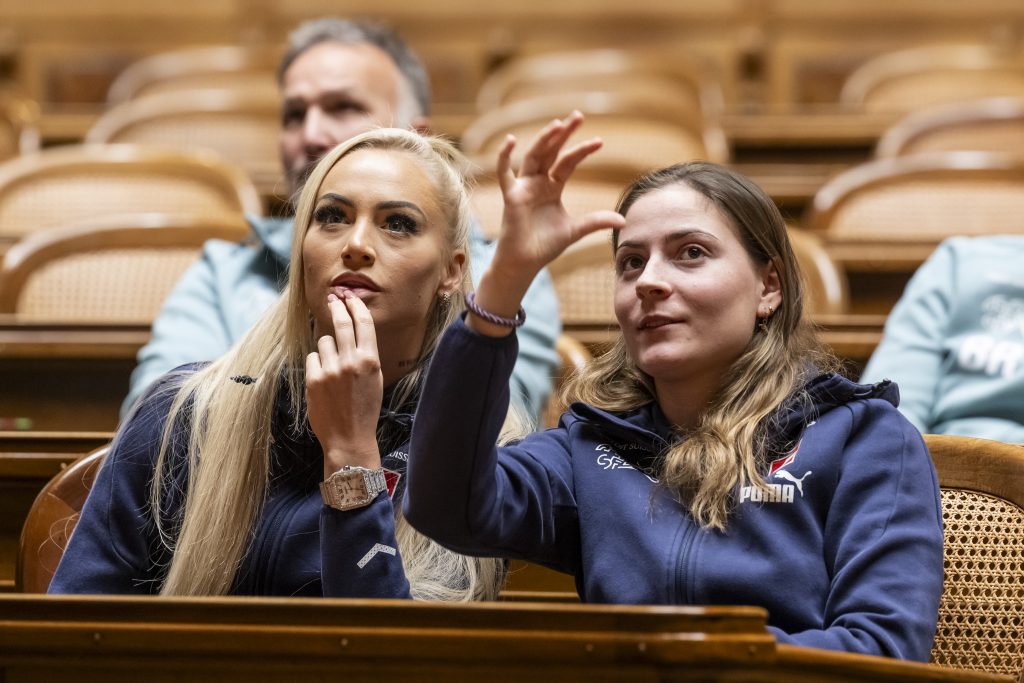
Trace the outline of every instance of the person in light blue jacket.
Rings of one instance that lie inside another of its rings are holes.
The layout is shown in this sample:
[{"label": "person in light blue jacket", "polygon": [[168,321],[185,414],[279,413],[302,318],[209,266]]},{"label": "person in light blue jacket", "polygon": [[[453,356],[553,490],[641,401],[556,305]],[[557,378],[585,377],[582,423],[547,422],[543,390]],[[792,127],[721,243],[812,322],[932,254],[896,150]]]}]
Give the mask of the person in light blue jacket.
[{"label": "person in light blue jacket", "polygon": [[901,412],[923,433],[964,435],[1015,443],[1024,441],[1024,268],[1024,235],[995,235],[969,238],[957,237],[944,241],[912,277],[898,303],[887,318],[883,338],[863,372],[862,382],[875,382],[889,377],[901,387]]},{"label": "person in light blue jacket", "polygon": [[[649,173],[627,188],[616,213],[598,212],[574,221],[560,204],[561,189],[578,163],[601,144],[593,140],[558,153],[583,119],[578,113],[549,125],[525,155],[518,175],[508,169],[513,140],[506,142],[497,168],[505,199],[505,224],[497,256],[467,305],[468,313],[449,326],[434,355],[413,426],[405,516],[419,530],[457,552],[527,559],[573,575],[585,602],[763,606],[770,630],[780,643],[927,661],[934,639],[943,580],[943,537],[937,476],[920,434],[895,408],[899,396],[894,384],[859,385],[837,375],[802,313],[804,290],[783,219],[769,197],[749,180],[721,166],[696,161]],[[520,300],[534,274],[583,233],[613,227],[614,307],[622,332],[611,350],[594,360],[564,391],[569,408],[558,427],[494,447],[509,398],[506,383],[516,352],[516,327],[523,321]]]},{"label": "person in light blue jacket", "polygon": [[[427,75],[420,61],[394,32],[380,25],[327,17],[301,25],[292,35],[278,74],[283,99],[280,144],[281,156],[291,194],[297,194],[313,166],[327,151],[355,135],[378,126],[398,126],[424,131],[429,127],[430,89]],[[123,417],[148,386],[164,373],[182,364],[216,359],[228,350],[275,301],[286,281],[294,219],[249,217],[253,235],[241,244],[212,240],[205,245],[200,259],[181,277],[153,324],[151,341],[141,349],[121,411]],[[536,419],[546,402],[559,361],[554,343],[561,330],[558,303],[550,277],[544,272],[527,294],[524,305],[531,313],[529,325],[523,330],[521,349],[511,381],[514,400],[526,415]],[[470,245],[474,282],[493,256],[494,249],[474,222]]]}]

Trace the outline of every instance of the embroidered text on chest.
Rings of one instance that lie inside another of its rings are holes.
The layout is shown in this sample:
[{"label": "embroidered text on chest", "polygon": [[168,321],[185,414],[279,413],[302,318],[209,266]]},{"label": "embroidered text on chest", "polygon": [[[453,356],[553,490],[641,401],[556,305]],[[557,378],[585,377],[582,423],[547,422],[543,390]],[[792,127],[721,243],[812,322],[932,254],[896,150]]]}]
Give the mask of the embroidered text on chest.
[{"label": "embroidered text on chest", "polygon": [[604,470],[609,470],[626,469],[639,471],[653,483],[657,481],[646,473],[639,470],[616,453],[609,444],[600,444],[595,447],[595,451],[599,453],[596,460],[597,464]]},{"label": "embroidered text on chest", "polygon": [[775,479],[780,479],[791,482],[787,484],[769,483],[766,490],[755,486],[742,486],[740,492],[740,503],[749,501],[753,503],[778,503],[791,504],[795,502],[795,494],[799,493],[801,499],[804,494],[804,481],[813,473],[810,469],[798,478],[784,468],[794,463],[800,447],[800,441],[796,446],[782,457],[771,462],[769,466],[769,482]]}]

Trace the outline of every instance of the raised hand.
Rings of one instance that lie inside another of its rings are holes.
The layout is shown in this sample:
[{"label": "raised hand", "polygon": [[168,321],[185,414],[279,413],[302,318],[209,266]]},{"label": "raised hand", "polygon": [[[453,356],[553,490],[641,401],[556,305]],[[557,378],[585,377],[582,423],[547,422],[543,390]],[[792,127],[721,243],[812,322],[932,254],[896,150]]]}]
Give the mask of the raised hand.
[{"label": "raised hand", "polygon": [[328,296],[329,308],[333,319],[334,334],[321,336],[317,342],[318,351],[310,353],[306,359],[306,397],[310,424],[323,449],[325,478],[346,465],[366,467],[372,469],[380,467],[380,455],[376,440],[376,428],[383,396],[383,382],[373,320],[363,301],[346,290],[340,300],[333,293]]},{"label": "raised hand", "polygon": [[623,218],[612,210],[596,211],[574,219],[568,215],[561,201],[563,189],[579,163],[601,147],[602,142],[595,137],[563,151],[566,142],[583,122],[583,115],[577,110],[564,119],[553,121],[539,134],[525,154],[518,175],[511,170],[511,154],[517,141],[509,135],[498,154],[497,172],[504,199],[503,226],[495,260],[501,267],[507,267],[519,273],[528,273],[531,278],[572,243],[589,233],[602,229],[622,227]]},{"label": "raised hand", "polygon": [[[503,317],[514,317],[520,301],[537,273],[575,241],[587,234],[602,229],[623,227],[623,218],[612,210],[596,211],[574,219],[568,215],[561,201],[562,191],[578,164],[601,147],[600,139],[591,139],[563,151],[567,140],[583,122],[583,115],[577,110],[564,119],[553,121],[539,134],[525,154],[518,175],[511,170],[511,155],[517,141],[510,135],[499,151],[497,172],[504,199],[503,227],[494,258],[476,291],[476,302],[482,309]],[[510,329],[492,324],[476,316],[470,316],[468,322],[475,330],[495,336],[507,335]]]}]

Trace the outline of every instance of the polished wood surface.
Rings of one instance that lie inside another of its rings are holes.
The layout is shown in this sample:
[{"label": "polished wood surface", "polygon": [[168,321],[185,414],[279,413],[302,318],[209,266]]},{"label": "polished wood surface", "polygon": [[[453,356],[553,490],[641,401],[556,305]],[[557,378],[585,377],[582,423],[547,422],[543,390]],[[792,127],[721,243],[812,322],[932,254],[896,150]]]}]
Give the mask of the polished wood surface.
[{"label": "polished wood surface", "polygon": [[318,681],[325,680],[375,681],[406,677],[418,680],[478,681],[520,681],[525,679],[592,680],[783,681],[1010,681],[1000,677],[885,659],[778,646],[765,628],[765,611],[751,607],[610,606],[512,602],[459,605],[405,601],[220,598],[194,599],[1,595],[0,600],[0,671],[7,682],[28,680],[107,681],[133,672],[148,681]]}]

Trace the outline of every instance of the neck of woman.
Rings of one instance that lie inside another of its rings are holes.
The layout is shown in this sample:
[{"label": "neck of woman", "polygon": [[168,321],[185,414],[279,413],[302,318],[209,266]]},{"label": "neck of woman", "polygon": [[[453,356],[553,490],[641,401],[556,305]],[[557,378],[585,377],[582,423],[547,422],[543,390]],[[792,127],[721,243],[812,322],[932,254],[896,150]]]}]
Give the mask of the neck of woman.
[{"label": "neck of woman", "polygon": [[718,387],[717,379],[700,376],[696,377],[692,376],[684,379],[655,379],[654,383],[658,404],[664,414],[675,427],[684,432],[690,432],[697,428],[709,406],[711,398]]}]

